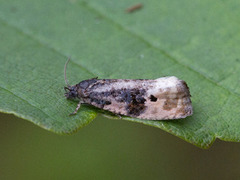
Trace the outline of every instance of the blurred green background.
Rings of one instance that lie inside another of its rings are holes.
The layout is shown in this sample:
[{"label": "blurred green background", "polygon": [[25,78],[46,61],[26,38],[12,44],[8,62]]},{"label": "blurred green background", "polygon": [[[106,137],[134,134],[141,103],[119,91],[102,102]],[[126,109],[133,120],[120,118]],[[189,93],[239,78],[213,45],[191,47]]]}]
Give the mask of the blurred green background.
[{"label": "blurred green background", "polygon": [[35,179],[238,179],[240,176],[239,168],[240,162],[240,143],[231,143],[217,140],[210,149],[206,150],[200,149],[174,136],[159,129],[131,122],[119,120],[110,120],[100,116],[89,125],[83,128],[75,134],[61,136],[47,131],[27,121],[22,120],[12,115],[0,114],[0,139],[1,143],[0,156],[0,180],[18,179],[22,180]]}]

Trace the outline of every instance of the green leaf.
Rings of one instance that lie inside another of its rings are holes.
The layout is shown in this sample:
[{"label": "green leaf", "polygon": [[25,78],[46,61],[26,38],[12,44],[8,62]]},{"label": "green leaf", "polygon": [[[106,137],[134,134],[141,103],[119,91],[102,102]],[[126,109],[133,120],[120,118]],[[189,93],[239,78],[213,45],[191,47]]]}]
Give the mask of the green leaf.
[{"label": "green leaf", "polygon": [[71,55],[72,60],[69,64],[67,74],[71,84],[76,84],[82,80],[92,78],[96,76],[100,78],[146,78],[153,79],[163,76],[174,75],[187,82],[191,90],[194,112],[193,116],[181,120],[165,121],[148,121],[125,117],[122,119],[157,127],[163,129],[191,143],[203,148],[209,147],[216,138],[228,141],[240,141],[240,122],[239,118],[240,112],[239,108],[240,104],[240,36],[239,32],[240,4],[237,0],[222,1],[214,0],[210,1],[204,0],[190,1],[168,0],[151,0],[143,4],[143,8],[132,13],[126,13],[125,9],[133,5],[135,1],[92,0],[88,1],[72,0],[67,1],[59,0],[36,0],[8,1],[0,0],[0,59],[1,63],[0,70],[0,95],[1,99],[0,108],[1,112],[11,113],[28,120],[46,129],[59,133],[70,133],[84,126],[93,120],[99,110],[90,106],[83,105],[76,116],[69,117],[68,114],[74,111],[77,103],[68,101],[64,98],[64,84],[63,68],[67,57]]}]

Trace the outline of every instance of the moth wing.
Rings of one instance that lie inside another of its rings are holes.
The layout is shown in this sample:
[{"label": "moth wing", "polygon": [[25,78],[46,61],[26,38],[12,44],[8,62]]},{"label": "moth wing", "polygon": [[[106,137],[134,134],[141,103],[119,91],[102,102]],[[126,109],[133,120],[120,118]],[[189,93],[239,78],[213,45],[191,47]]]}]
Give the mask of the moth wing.
[{"label": "moth wing", "polygon": [[185,118],[186,117],[192,115],[193,112],[192,105],[190,97],[191,97],[188,86],[187,86],[186,82],[175,77],[167,77],[165,78],[160,78],[155,80],[157,81],[155,85],[155,86],[147,91],[147,96],[149,97],[145,103],[146,106],[149,107],[145,112],[141,114],[138,118],[144,119],[155,120],[165,120]]},{"label": "moth wing", "polygon": [[174,76],[172,77],[167,77],[161,78],[154,80],[122,80],[120,79],[116,80],[112,79],[104,80],[97,80],[97,83],[88,90],[89,98],[85,100],[88,103],[99,108],[110,111],[116,114],[124,115],[137,118],[151,120],[161,120],[174,119],[185,118],[193,113],[189,89],[185,81],[180,80]]}]

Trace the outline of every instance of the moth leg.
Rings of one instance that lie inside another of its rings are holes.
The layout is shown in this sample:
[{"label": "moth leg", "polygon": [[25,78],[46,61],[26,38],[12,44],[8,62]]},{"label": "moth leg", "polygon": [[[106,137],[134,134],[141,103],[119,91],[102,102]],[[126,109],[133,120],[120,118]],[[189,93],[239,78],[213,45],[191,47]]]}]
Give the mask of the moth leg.
[{"label": "moth leg", "polygon": [[74,112],[68,115],[75,115],[79,109],[82,103],[82,101],[79,101],[79,102]]},{"label": "moth leg", "polygon": [[120,114],[116,114],[120,120],[121,118],[122,120],[122,116]]}]

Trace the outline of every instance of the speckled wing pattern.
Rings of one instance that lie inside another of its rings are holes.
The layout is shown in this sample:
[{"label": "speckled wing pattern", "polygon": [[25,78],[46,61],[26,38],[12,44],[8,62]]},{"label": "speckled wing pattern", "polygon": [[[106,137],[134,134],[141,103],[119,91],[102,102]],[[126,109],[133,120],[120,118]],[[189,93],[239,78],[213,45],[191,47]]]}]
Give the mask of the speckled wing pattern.
[{"label": "speckled wing pattern", "polygon": [[87,103],[102,109],[110,111],[116,114],[129,116],[142,119],[155,120],[160,120],[175,119],[184,118],[191,115],[193,113],[189,89],[185,81],[179,79],[173,76],[169,77],[164,77],[153,80],[141,79],[134,80],[128,79],[97,79],[89,81],[89,86],[85,89],[83,101]]}]

